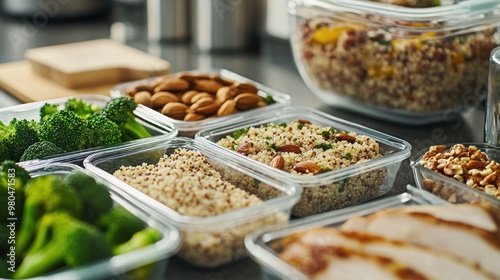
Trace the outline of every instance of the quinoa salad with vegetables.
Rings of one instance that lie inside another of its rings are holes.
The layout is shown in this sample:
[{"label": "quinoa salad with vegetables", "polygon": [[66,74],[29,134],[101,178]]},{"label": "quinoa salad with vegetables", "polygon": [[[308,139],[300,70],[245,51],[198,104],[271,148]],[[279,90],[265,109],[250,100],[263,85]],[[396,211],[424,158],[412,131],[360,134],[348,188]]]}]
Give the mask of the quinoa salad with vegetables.
[{"label": "quinoa salad with vegetables", "polygon": [[[137,166],[122,166],[112,174],[117,178],[174,210],[182,215],[197,217],[207,217],[219,215],[240,209],[254,206],[264,203],[263,199],[239,187],[245,184],[237,183],[233,184],[226,180],[223,169],[216,170],[208,158],[198,151],[178,147],[172,154],[163,156],[158,163],[152,164],[143,163]],[[201,229],[187,229],[183,231],[183,243],[178,255],[190,263],[202,267],[215,267],[246,256],[243,240],[247,234],[261,227],[286,223],[289,217],[283,212],[275,211],[241,223],[235,222],[230,228],[222,226],[215,230]],[[225,168],[217,163],[217,168]],[[233,178],[232,182],[239,182]],[[227,173],[233,175],[238,175],[234,173]]]},{"label": "quinoa salad with vegetables", "polygon": [[[361,163],[381,157],[378,143],[370,137],[352,132],[338,130],[331,127],[314,124],[307,120],[298,119],[287,123],[273,123],[241,129],[217,141],[218,145],[237,152],[257,161],[268,165],[272,168],[281,170],[295,176],[319,176],[328,172]],[[301,200],[293,207],[292,214],[300,217],[341,208],[355,204],[374,197],[379,194],[381,184],[384,182],[387,172],[383,167],[352,176],[346,179],[319,186],[313,185],[304,188]],[[262,183],[258,183],[259,192],[263,196],[272,196],[272,191]]]},{"label": "quinoa salad with vegetables", "polygon": [[[296,120],[289,123],[272,123],[255,127],[251,127],[239,130],[216,143],[258,161],[293,174],[309,176],[326,172],[366,161],[380,156],[378,143],[369,137],[352,132],[341,131],[328,127],[313,124],[306,120]],[[311,169],[300,169],[301,163],[310,163]],[[282,158],[283,164],[278,166],[274,165],[276,158]]]},{"label": "quinoa salad with vegetables", "polygon": [[[364,24],[364,18],[357,22],[347,22],[339,18],[319,17],[304,20],[297,25],[292,39],[295,56],[314,86],[328,94],[343,96],[378,107],[419,113],[430,112],[473,106],[483,100],[487,89],[488,62],[491,50],[499,45],[497,27],[492,26],[461,33],[456,35],[438,25],[444,23],[391,21],[374,15],[365,15],[366,20],[378,22],[380,27]],[[390,30],[387,25],[396,25]]]}]

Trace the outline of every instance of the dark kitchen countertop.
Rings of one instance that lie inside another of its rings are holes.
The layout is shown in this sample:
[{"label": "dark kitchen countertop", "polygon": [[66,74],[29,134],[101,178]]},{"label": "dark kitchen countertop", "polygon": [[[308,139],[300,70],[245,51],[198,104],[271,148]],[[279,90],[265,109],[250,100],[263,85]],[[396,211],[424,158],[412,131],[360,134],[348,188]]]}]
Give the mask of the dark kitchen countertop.
[{"label": "dark kitchen countertop", "polygon": [[[333,115],[380,131],[408,141],[413,147],[412,154],[429,145],[453,142],[483,142],[484,104],[467,112],[457,119],[449,120],[443,116],[443,121],[435,124],[420,126],[403,125],[379,120],[323,105],[304,84],[293,61],[289,44],[285,40],[262,36],[258,50],[207,54],[197,52],[188,43],[149,43],[146,38],[144,12],[142,5],[129,6],[116,3],[110,13],[90,18],[63,21],[50,19],[47,24],[36,26],[27,24],[23,18],[0,15],[0,32],[3,36],[0,42],[0,63],[15,61],[24,59],[24,51],[30,48],[102,38],[112,38],[170,61],[172,65],[172,72],[204,68],[226,68],[256,81],[276,90],[292,95],[294,104],[312,107]],[[217,269],[197,269],[174,256],[169,263],[166,279],[194,279],[198,280],[211,279],[263,279],[260,267],[249,258]],[[402,164],[392,190],[386,196],[398,194],[405,191],[407,184],[415,185],[408,158]],[[0,108],[20,103],[0,89]]]}]

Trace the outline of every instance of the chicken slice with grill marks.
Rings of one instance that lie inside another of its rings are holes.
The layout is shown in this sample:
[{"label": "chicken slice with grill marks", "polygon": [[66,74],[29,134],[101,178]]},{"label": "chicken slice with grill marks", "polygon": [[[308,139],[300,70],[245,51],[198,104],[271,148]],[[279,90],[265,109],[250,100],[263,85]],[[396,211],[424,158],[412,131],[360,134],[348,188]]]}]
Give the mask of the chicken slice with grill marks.
[{"label": "chicken slice with grill marks", "polygon": [[[382,211],[363,217],[352,217],[341,226],[341,230],[354,231],[359,231],[381,236],[385,238],[407,242],[432,248],[444,251],[478,264],[485,271],[500,279],[500,239],[497,232],[493,232],[464,223],[456,221],[440,219],[438,213],[412,211],[405,211],[402,207]],[[457,205],[441,206],[442,207],[454,207]],[[436,207],[437,212],[444,210]]]},{"label": "chicken slice with grill marks", "polygon": [[368,254],[361,251],[339,246],[317,246],[301,243],[292,243],[279,255],[282,259],[299,270],[312,280],[400,280],[424,280],[429,279],[420,273],[409,268],[394,260],[387,258]]},{"label": "chicken slice with grill marks", "polygon": [[281,246],[285,248],[291,244],[295,244],[299,243],[318,247],[327,246],[337,246],[354,250],[358,250],[364,253],[388,258],[395,260],[412,269],[421,273],[429,279],[443,279],[466,280],[474,279],[478,280],[483,279],[495,280],[495,277],[481,270],[478,265],[457,257],[451,254],[441,251],[434,250],[430,248],[392,240],[373,235],[360,232],[349,232],[340,230],[336,228],[330,228],[325,227],[312,229],[289,236],[280,241]]}]

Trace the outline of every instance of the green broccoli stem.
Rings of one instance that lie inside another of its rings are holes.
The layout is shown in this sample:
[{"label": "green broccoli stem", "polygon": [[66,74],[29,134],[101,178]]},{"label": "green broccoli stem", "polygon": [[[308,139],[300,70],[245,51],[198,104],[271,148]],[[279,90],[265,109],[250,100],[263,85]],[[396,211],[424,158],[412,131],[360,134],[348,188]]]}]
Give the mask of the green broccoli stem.
[{"label": "green broccoli stem", "polygon": [[147,246],[153,244],[161,239],[161,235],[156,229],[149,227],[136,233],[130,238],[130,240],[124,243],[117,245],[113,247],[113,254],[116,255],[127,253]]},{"label": "green broccoli stem", "polygon": [[32,241],[34,235],[36,230],[36,219],[37,211],[39,207],[39,203],[29,202],[25,202],[21,225],[18,231],[16,241],[16,256],[22,256],[29,246]]},{"label": "green broccoli stem", "polygon": [[121,139],[128,139],[126,138],[133,139],[138,139],[147,138],[152,136],[150,132],[141,124],[133,117],[129,117],[125,123],[121,125],[123,135]]},{"label": "green broccoli stem", "polygon": [[60,246],[55,242],[51,242],[46,246],[41,249],[36,253],[27,255],[24,259],[19,267],[14,274],[14,278],[18,279],[34,277],[49,272],[63,263],[65,254],[65,250],[64,246]]}]

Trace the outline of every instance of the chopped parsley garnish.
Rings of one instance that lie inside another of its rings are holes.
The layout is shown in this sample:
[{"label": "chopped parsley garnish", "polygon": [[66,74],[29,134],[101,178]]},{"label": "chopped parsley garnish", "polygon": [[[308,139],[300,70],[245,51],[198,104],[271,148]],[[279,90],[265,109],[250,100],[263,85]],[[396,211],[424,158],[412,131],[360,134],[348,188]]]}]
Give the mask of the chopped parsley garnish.
[{"label": "chopped parsley garnish", "polygon": [[244,135],[248,132],[250,128],[248,127],[246,128],[234,131],[233,133],[233,137],[235,140],[239,138],[243,135]]},{"label": "chopped parsley garnish", "polygon": [[282,122],[278,124],[280,125],[278,126],[282,127],[286,127],[288,125],[284,122]]},{"label": "chopped parsley garnish", "polygon": [[268,140],[272,140],[272,137],[270,136],[266,136],[265,139]]},{"label": "chopped parsley garnish", "polygon": [[351,153],[348,153],[342,156],[340,157],[343,159],[352,160],[353,157]]},{"label": "chopped parsley garnish", "polygon": [[324,130],[326,131],[322,131],[321,134],[324,138],[329,139],[330,137],[330,133],[332,133],[328,130]]},{"label": "chopped parsley garnish", "polygon": [[304,126],[304,124],[303,123],[299,123],[297,126],[297,127],[300,131]]},{"label": "chopped parsley garnish", "polygon": [[327,150],[332,148],[332,145],[327,143],[322,143],[317,145],[316,144],[315,148],[320,148],[324,150]]},{"label": "chopped parsley garnish", "polygon": [[331,128],[330,129],[322,131],[321,134],[325,139],[331,139],[332,135],[334,135],[338,132],[335,129]]},{"label": "chopped parsley garnish", "polygon": [[267,145],[269,146],[268,147],[274,150],[278,149],[277,148],[275,143],[271,143]]}]

